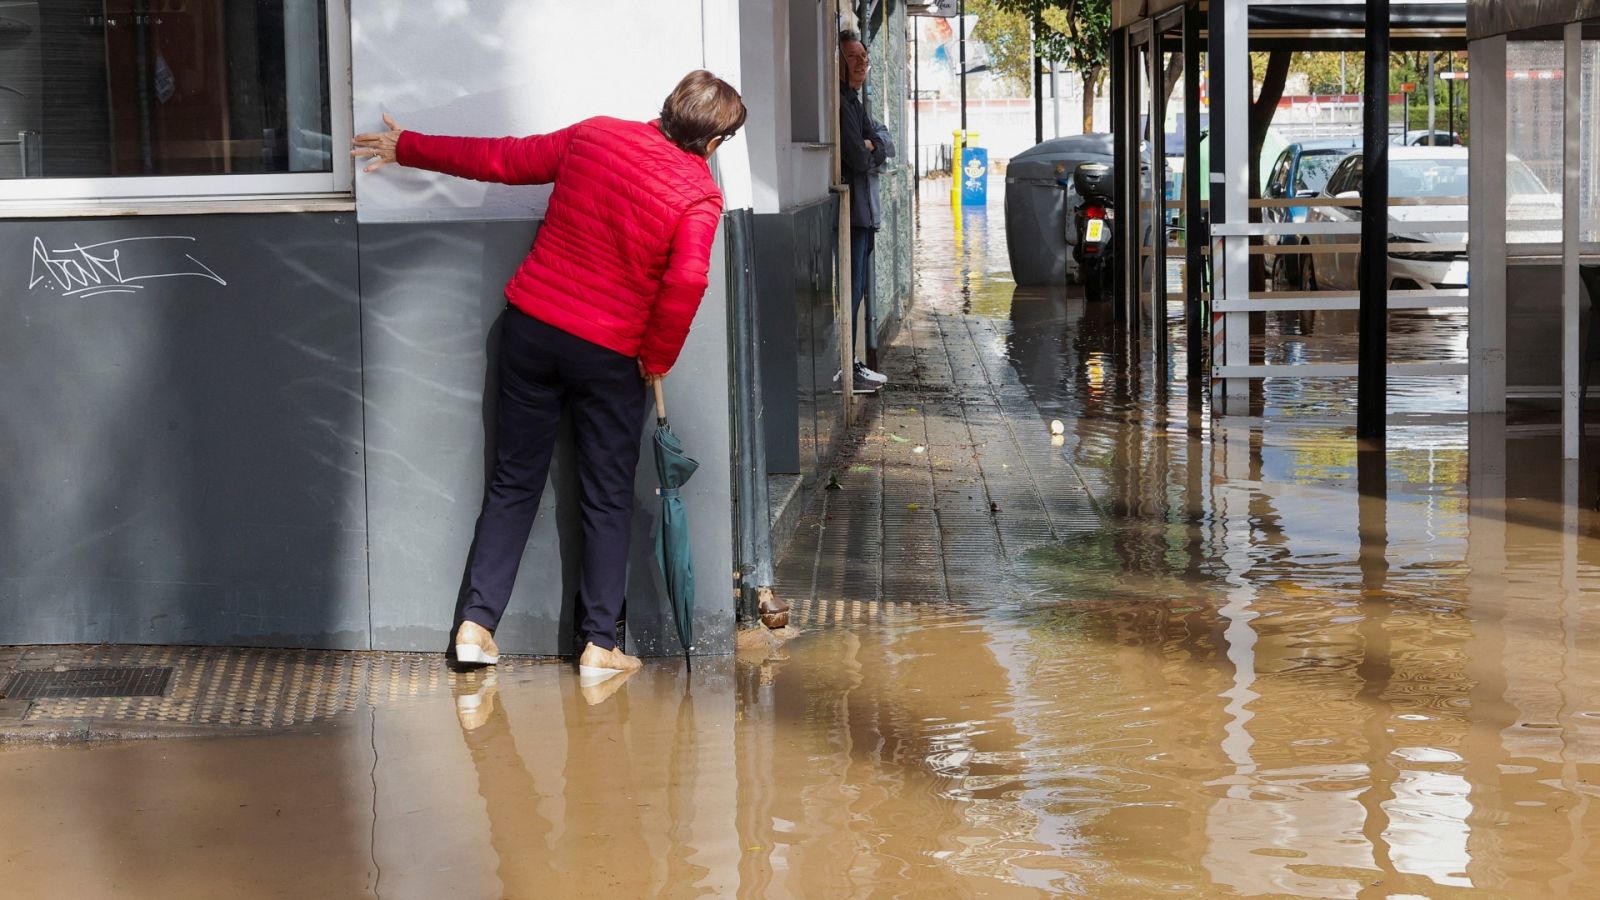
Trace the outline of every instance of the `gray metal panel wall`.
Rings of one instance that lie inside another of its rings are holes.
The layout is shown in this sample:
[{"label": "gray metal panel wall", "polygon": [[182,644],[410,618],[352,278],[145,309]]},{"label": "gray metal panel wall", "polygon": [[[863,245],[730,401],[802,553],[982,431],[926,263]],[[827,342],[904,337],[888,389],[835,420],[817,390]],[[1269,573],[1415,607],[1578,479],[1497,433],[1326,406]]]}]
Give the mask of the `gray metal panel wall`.
[{"label": "gray metal panel wall", "polygon": [[0,222],[0,273],[7,326],[0,335],[0,456],[0,642],[212,643],[360,648],[369,640],[356,234],[353,216],[322,214],[61,219]]},{"label": "gray metal panel wall", "polygon": [[761,359],[767,470],[773,474],[793,474],[802,471],[799,422],[797,301],[802,292],[801,273],[794,269],[794,217],[792,212],[754,216],[754,243],[759,317],[758,332],[762,346]]},{"label": "gray metal panel wall", "polygon": [[839,369],[838,326],[834,302],[836,201],[831,198],[756,217],[757,280],[761,316],[768,469],[773,474],[800,474],[807,484],[816,478],[822,462],[829,459],[842,423],[843,403],[835,377]]},{"label": "gray metal panel wall", "polygon": [[[348,215],[243,215],[0,221],[0,267],[9,326],[0,337],[0,509],[0,643],[129,642],[438,650],[444,648],[483,487],[495,341],[504,283],[528,249],[535,227],[526,222],[360,226]],[[732,490],[725,260],[719,239],[709,290],[668,388],[673,423],[703,466],[686,489],[699,580],[695,652],[730,653],[734,623]],[[528,547],[518,591],[499,637],[507,651],[548,654],[569,650],[579,533],[569,439],[558,452],[543,516]],[[652,463],[640,466],[629,590],[629,637],[647,655],[680,650],[651,555],[658,507]],[[641,441],[648,451],[650,422],[641,421]]]},{"label": "gray metal panel wall", "polygon": [[[447,639],[483,489],[491,429],[498,323],[504,309],[503,286],[530,246],[536,228],[528,222],[479,222],[362,225],[363,334],[366,354],[367,436],[370,446],[370,513],[374,644],[381,649],[442,649]],[[730,652],[733,623],[731,490],[725,263],[719,237],[709,289],[682,356],[667,384],[673,425],[703,465],[684,493],[694,528],[693,547],[699,578],[696,653]],[[496,635],[503,651],[554,655],[572,650],[578,552],[581,542],[571,436],[565,425],[509,610]],[[649,446],[653,429],[641,421],[642,461],[639,471],[628,601],[628,635],[637,651],[652,655],[680,650],[651,556],[658,503]]]}]

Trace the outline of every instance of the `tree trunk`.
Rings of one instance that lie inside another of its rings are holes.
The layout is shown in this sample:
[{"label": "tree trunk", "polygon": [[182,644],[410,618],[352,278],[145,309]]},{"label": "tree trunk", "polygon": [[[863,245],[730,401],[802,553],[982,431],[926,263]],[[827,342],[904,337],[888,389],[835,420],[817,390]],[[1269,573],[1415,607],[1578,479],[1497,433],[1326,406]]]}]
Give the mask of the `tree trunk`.
[{"label": "tree trunk", "polygon": [[1184,54],[1175,52],[1170,54],[1163,79],[1163,108],[1169,104],[1178,82],[1184,75]]},{"label": "tree trunk", "polygon": [[[1292,52],[1274,49],[1270,54],[1262,81],[1260,93],[1249,109],[1249,195],[1252,200],[1259,200],[1261,192],[1261,170],[1260,157],[1271,125],[1284,92],[1292,58]],[[1267,289],[1267,275],[1263,256],[1253,254],[1250,258],[1250,290],[1262,291]],[[1261,222],[1260,209],[1251,209],[1249,218],[1251,222]],[[1252,238],[1252,244],[1260,244],[1260,238]]]},{"label": "tree trunk", "polygon": [[1102,75],[1103,67],[1095,65],[1084,78],[1082,117],[1083,133],[1089,134],[1094,132],[1094,115],[1097,87]]}]

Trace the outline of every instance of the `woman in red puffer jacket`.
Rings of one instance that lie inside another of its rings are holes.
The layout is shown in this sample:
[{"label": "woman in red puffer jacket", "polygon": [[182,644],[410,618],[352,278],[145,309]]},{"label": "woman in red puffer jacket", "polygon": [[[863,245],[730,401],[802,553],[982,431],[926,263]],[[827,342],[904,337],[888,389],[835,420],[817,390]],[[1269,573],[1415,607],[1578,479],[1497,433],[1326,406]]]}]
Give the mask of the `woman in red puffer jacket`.
[{"label": "woman in red puffer jacket", "polygon": [[663,104],[659,119],[646,123],[594,117],[553,133],[519,138],[444,137],[405,131],[385,114],[388,131],[356,136],[352,155],[373,160],[366,172],[396,163],[478,180],[509,184],[554,184],[548,210],[529,254],[507,286],[500,355],[495,464],[469,556],[467,586],[454,643],[458,662],[493,665],[499,658],[492,634],[507,606],[519,563],[539,505],[563,408],[571,412],[576,434],[584,545],[580,592],[581,673],[600,679],[641,665],[617,645],[630,535],[634,478],[646,405],[646,383],[665,375],[677,359],[708,282],[709,256],[722,209],[722,196],[709,171],[708,158],[745,123],[746,110],[736,90],[707,71],[686,75]]}]

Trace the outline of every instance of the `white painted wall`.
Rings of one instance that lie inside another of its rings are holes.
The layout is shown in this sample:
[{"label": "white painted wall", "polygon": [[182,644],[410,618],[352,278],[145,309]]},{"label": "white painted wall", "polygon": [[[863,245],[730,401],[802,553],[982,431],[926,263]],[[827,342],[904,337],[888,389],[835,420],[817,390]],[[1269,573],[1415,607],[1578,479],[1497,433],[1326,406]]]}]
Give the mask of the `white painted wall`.
[{"label": "white painted wall", "polygon": [[818,10],[814,0],[738,0],[740,53],[742,63],[743,93],[751,116],[746,129],[755,212],[774,213],[827,196],[831,173],[831,152],[808,148],[793,141],[792,110],[796,90],[804,90],[826,100],[823,90],[834,85],[830,78],[823,84],[797,85],[791,76],[790,3],[798,4],[801,13]]},{"label": "white painted wall", "polygon": [[[677,81],[688,71],[707,66],[739,87],[739,0],[673,0],[651,3],[628,0],[422,0],[353,0],[351,37],[354,120],[357,131],[381,129],[381,112],[391,112],[403,127],[435,133],[492,136],[546,133],[595,114],[650,120]],[[390,166],[372,175],[357,172],[358,212],[362,221],[412,221],[436,219],[521,219],[543,214],[549,188],[491,185]],[[736,141],[718,155],[718,171],[731,207],[750,204],[748,149]]]}]

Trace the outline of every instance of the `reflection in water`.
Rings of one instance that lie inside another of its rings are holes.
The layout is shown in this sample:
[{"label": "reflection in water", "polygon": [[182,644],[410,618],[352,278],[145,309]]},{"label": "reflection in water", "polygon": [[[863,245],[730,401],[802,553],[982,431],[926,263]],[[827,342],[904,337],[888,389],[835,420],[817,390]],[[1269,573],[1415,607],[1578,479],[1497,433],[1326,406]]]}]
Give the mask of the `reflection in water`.
[{"label": "reflection in water", "polygon": [[[707,660],[688,678],[674,661],[657,663],[604,691],[585,691],[565,666],[521,666],[494,679],[457,677],[457,697],[420,697],[378,709],[373,731],[188,745],[176,755],[251,759],[243,784],[274,779],[274,753],[289,761],[319,745],[342,786],[376,784],[373,806],[337,811],[352,823],[375,815],[372,851],[386,894],[473,896],[1218,896],[1398,897],[1592,895],[1600,875],[1600,552],[1589,475],[1561,465],[1555,436],[1508,436],[1504,421],[1401,420],[1383,456],[1357,452],[1345,385],[1318,385],[1328,417],[1290,415],[1302,402],[1268,385],[1264,417],[1216,419],[1189,411],[1181,381],[1162,405],[1139,364],[1140,346],[1101,309],[1060,291],[1019,291],[1003,277],[998,221],[966,220],[967,265],[953,265],[947,204],[924,203],[918,298],[928,316],[986,316],[1000,331],[981,364],[1033,398],[1043,421],[1017,426],[1047,442],[1050,419],[1066,422],[1061,449],[1095,490],[1105,526],[1071,541],[1026,550],[1022,575],[954,605],[885,605],[850,625],[818,625],[765,660]],[[73,866],[73,836],[29,818],[42,809],[103,808],[107,797],[75,787],[73,755],[29,749],[0,753],[0,828],[16,850],[0,868],[25,889]],[[165,871],[121,873],[130,892],[174,892],[175,880],[212,878],[204,846],[167,848]],[[227,782],[182,806],[141,804],[140,826],[159,831],[176,819],[229,814],[243,787]],[[179,777],[153,745],[98,751],[154,786]],[[366,847],[329,845],[348,871],[367,871]],[[1402,387],[1413,410],[1449,409],[1424,386]],[[300,846],[268,830],[251,848],[261,856]]]}]

